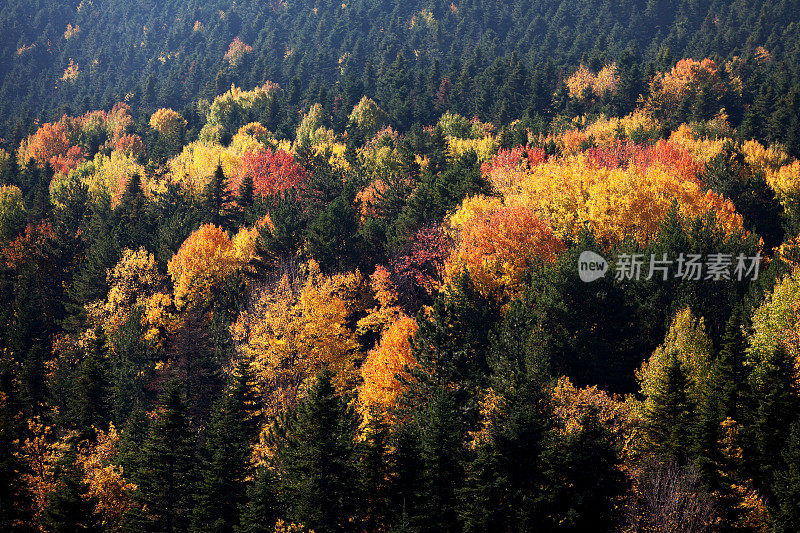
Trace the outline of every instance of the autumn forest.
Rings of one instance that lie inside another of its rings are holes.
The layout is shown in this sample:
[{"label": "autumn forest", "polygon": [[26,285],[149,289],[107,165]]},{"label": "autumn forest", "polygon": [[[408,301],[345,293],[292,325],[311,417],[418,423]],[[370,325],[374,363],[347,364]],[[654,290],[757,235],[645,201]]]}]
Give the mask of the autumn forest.
[{"label": "autumn forest", "polygon": [[293,1],[7,0],[0,10],[0,531],[301,533],[310,532],[800,532],[800,4],[790,1],[604,1],[325,2]]}]

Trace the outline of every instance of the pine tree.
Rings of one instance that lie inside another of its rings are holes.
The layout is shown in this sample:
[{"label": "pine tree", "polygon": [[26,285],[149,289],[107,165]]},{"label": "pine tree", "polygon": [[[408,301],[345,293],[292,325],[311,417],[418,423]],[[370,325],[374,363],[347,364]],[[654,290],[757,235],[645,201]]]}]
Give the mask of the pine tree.
[{"label": "pine tree", "polygon": [[363,503],[359,513],[363,518],[363,528],[367,531],[380,531],[385,530],[388,523],[390,499],[388,451],[389,428],[380,414],[372,410],[368,415],[368,420],[363,431],[363,439],[357,457],[358,461],[360,490],[360,498]]},{"label": "pine tree", "polygon": [[203,465],[199,478],[199,487],[193,522],[195,531],[210,531],[231,532],[239,523],[239,514],[246,501],[246,480],[252,476],[250,457],[250,446],[255,439],[258,422],[256,415],[257,402],[253,390],[254,374],[248,361],[242,360],[238,363],[236,377],[230,389],[224,393],[215,406],[207,436]]},{"label": "pine tree", "polygon": [[646,433],[648,442],[661,456],[677,459],[685,458],[687,451],[686,447],[689,442],[695,409],[688,395],[688,379],[678,358],[673,356],[666,364],[664,373],[653,396],[649,398],[650,404],[645,415]]},{"label": "pine tree", "polygon": [[580,420],[581,429],[571,433],[562,439],[556,438],[550,444],[544,458],[549,489],[546,505],[553,529],[578,532],[587,530],[614,531],[620,520],[620,507],[627,488],[627,479],[620,469],[621,459],[610,431],[601,424],[596,410],[590,409]]},{"label": "pine tree", "polygon": [[102,531],[100,524],[100,517],[95,513],[96,498],[84,498],[89,486],[84,482],[80,467],[75,464],[75,453],[71,452],[65,455],[58,466],[56,476],[58,483],[57,488],[49,497],[44,513],[43,522],[48,531],[53,533],[98,532]]},{"label": "pine tree", "polygon": [[785,466],[776,473],[776,478],[773,490],[777,501],[774,516],[775,531],[800,531],[800,490],[800,422],[796,422],[791,427],[790,436],[782,453],[782,457]]},{"label": "pine tree", "polygon": [[194,438],[189,424],[187,410],[179,383],[174,381],[169,383],[162,397],[156,417],[152,420],[142,450],[142,459],[139,471],[135,473],[135,479],[138,486],[137,494],[140,502],[146,506],[148,513],[152,518],[149,528],[156,531],[171,532],[187,531],[194,504],[193,492],[195,485],[195,462],[196,452]]},{"label": "pine tree", "polygon": [[701,401],[698,407],[697,424],[693,432],[693,442],[695,461],[706,481],[716,490],[721,488],[715,482],[715,474],[722,466],[723,457],[719,448],[719,442],[724,436],[721,431],[721,424],[728,418],[738,421],[744,421],[745,403],[748,395],[747,386],[747,370],[745,366],[745,358],[747,343],[740,320],[741,313],[737,310],[728,322],[720,353],[713,361],[709,377],[702,391]]},{"label": "pine tree", "polygon": [[[206,213],[205,217],[205,221],[222,228],[228,228],[232,222],[233,214],[231,210],[232,200],[231,194],[228,187],[228,180],[225,175],[221,164],[218,164],[213,175],[205,189],[203,197],[203,202]],[[251,201],[252,199],[252,190],[251,192]]]},{"label": "pine tree", "polygon": [[278,489],[285,518],[319,532],[355,530],[359,522],[351,520],[357,506],[355,501],[357,481],[355,437],[358,424],[356,415],[345,399],[336,393],[332,381],[333,373],[326,369],[319,374],[317,381],[310,389],[307,399],[298,406],[296,411],[274,425],[268,443],[275,448],[274,465],[278,472]]},{"label": "pine tree", "polygon": [[777,473],[783,469],[782,453],[789,439],[792,423],[795,422],[800,405],[796,388],[796,369],[794,360],[783,346],[778,346],[754,371],[752,377],[752,391],[754,408],[751,414],[752,418],[748,421],[747,438],[748,444],[745,448],[746,460],[749,465],[757,488],[767,494],[771,494],[771,486]]},{"label": "pine tree", "polygon": [[276,494],[277,481],[270,467],[261,467],[256,472],[255,478],[248,488],[247,493],[247,504],[240,509],[241,524],[233,529],[238,533],[273,533],[275,523],[278,518],[279,504]]}]

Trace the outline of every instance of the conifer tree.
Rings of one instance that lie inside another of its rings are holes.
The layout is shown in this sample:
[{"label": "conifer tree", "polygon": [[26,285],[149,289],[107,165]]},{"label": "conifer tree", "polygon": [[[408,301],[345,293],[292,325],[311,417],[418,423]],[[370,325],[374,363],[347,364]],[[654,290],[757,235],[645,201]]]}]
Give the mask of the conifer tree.
[{"label": "conifer tree", "polygon": [[82,470],[75,462],[76,457],[74,452],[70,452],[63,457],[57,467],[57,486],[54,492],[50,495],[44,512],[43,521],[47,530],[53,533],[85,533],[102,531],[100,524],[100,518],[95,511],[96,499],[83,497],[89,489],[82,476]]},{"label": "conifer tree", "polygon": [[650,407],[645,414],[646,433],[649,444],[663,457],[681,460],[685,458],[687,451],[686,447],[690,440],[692,425],[694,421],[695,408],[688,394],[689,382],[681,363],[676,356],[672,356],[665,365],[665,370],[652,397]]},{"label": "conifer tree", "polygon": [[275,523],[278,518],[279,504],[276,494],[277,483],[273,471],[265,466],[257,469],[254,480],[247,489],[247,503],[240,510],[240,525],[234,528],[235,533],[273,533]]},{"label": "conifer tree", "polygon": [[358,421],[354,412],[345,399],[337,394],[332,383],[333,373],[326,368],[319,375],[316,382],[309,391],[307,399],[302,402],[293,413],[274,425],[268,443],[275,448],[273,463],[279,473],[277,484],[285,519],[301,524],[318,532],[355,530],[359,523],[353,520],[357,506],[356,497],[357,480],[355,439]]},{"label": "conifer tree", "polygon": [[254,373],[248,361],[242,359],[237,366],[236,376],[229,390],[224,393],[215,406],[206,440],[202,469],[199,478],[199,487],[196,506],[194,512],[194,530],[199,531],[233,531],[234,526],[239,525],[239,514],[246,501],[246,480],[253,476],[250,458],[250,446],[255,439],[258,422],[256,416],[257,402],[253,390]]},{"label": "conifer tree", "polygon": [[176,381],[171,381],[162,396],[159,408],[149,427],[148,434],[141,451],[142,457],[139,470],[135,476],[138,487],[137,496],[141,503],[145,505],[150,516],[148,529],[167,532],[179,532],[188,531],[192,511],[195,505],[193,495],[196,481],[196,446],[180,386]]},{"label": "conifer tree", "polygon": [[[231,208],[232,197],[228,187],[228,180],[224,173],[222,166],[219,163],[204,192],[203,199],[204,207],[206,212],[205,217],[205,221],[223,228],[229,228],[233,218],[233,214]],[[251,191],[251,202],[252,200],[252,189]]]}]

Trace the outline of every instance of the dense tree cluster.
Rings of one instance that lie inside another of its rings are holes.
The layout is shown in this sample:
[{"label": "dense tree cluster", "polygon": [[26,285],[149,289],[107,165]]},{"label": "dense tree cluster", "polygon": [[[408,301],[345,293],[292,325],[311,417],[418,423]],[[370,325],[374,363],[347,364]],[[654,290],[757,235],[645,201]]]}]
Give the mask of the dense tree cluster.
[{"label": "dense tree cluster", "polygon": [[[767,143],[748,123],[748,79],[768,64],[763,53],[749,60],[683,60],[664,66],[629,104],[621,104],[631,65],[577,66],[548,116],[526,113],[517,121],[488,112],[469,120],[446,98],[434,117],[397,111],[413,100],[394,92],[406,72],[400,61],[380,75],[376,95],[333,101],[322,91],[311,106],[263,79],[251,91],[227,85],[208,101],[180,112],[163,106],[137,121],[127,103],[43,123],[0,154],[0,354],[0,529],[24,531],[652,531],[796,531],[800,525],[800,209],[800,165],[791,144]],[[611,259],[608,273],[590,284],[579,279],[579,257],[587,250]],[[244,34],[226,48],[231,69],[253,61],[258,41]],[[411,32],[469,11],[453,3],[445,15],[424,9],[411,17]],[[715,258],[720,269],[687,274],[692,257]],[[654,259],[670,257],[682,271],[653,270]],[[635,280],[621,258],[646,258]],[[81,19],[70,30],[70,44],[89,31]],[[191,31],[202,34],[217,26],[198,20]],[[274,1],[273,13],[299,8]],[[99,8],[85,1],[78,12]]]}]

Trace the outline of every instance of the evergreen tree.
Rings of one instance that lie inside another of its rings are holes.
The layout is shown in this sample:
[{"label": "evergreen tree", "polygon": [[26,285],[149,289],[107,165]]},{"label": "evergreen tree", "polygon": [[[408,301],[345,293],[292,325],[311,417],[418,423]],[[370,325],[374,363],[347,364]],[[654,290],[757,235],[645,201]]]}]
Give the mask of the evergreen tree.
[{"label": "evergreen tree", "polygon": [[645,414],[646,433],[649,444],[663,457],[681,460],[685,459],[695,413],[695,407],[688,395],[688,379],[680,361],[677,357],[673,356],[665,363],[665,370],[654,394],[649,400],[650,404]]},{"label": "evergreen tree", "polygon": [[[233,215],[231,211],[232,199],[228,186],[228,181],[225,175],[221,164],[218,164],[203,194],[203,202],[205,210],[205,221],[225,229],[229,228],[233,219]],[[251,201],[252,199],[252,190],[251,192]]]},{"label": "evergreen tree", "polygon": [[797,376],[795,362],[783,346],[779,345],[754,371],[751,377],[754,408],[751,413],[746,438],[748,442],[745,447],[746,459],[757,487],[767,494],[771,494],[771,487],[777,473],[784,468],[782,453],[789,439],[792,424],[796,419],[800,404],[796,390]]},{"label": "evergreen tree", "polygon": [[137,496],[142,504],[146,506],[150,518],[149,530],[161,532],[177,532],[188,531],[192,511],[195,507],[193,493],[196,481],[195,461],[196,457],[195,443],[180,385],[173,381],[168,384],[160,402],[160,406],[149,427],[148,434],[141,451],[142,458],[139,471],[135,473],[135,480],[138,486]]},{"label": "evergreen tree", "polygon": [[307,399],[302,402],[295,411],[274,425],[268,443],[275,448],[273,463],[279,473],[277,485],[285,518],[319,532],[356,530],[359,522],[351,520],[357,507],[356,496],[357,479],[355,439],[358,421],[354,412],[345,399],[337,394],[332,383],[333,373],[327,369],[322,371],[309,391]]},{"label": "evergreen tree", "polygon": [[271,469],[267,467],[262,467],[256,470],[255,478],[248,488],[247,493],[247,504],[240,509],[241,524],[233,529],[238,533],[273,533],[275,523],[278,518],[279,503],[276,494],[276,479]]},{"label": "evergreen tree", "polygon": [[776,473],[776,478],[773,490],[776,498],[775,512],[773,518],[775,531],[782,531],[787,532],[800,530],[800,478],[800,422],[795,422],[792,426],[787,443],[782,453],[782,457],[785,466]]},{"label": "evergreen tree", "polygon": [[75,462],[76,457],[74,451],[66,454],[61,460],[56,471],[57,487],[49,497],[44,512],[43,522],[47,530],[53,533],[98,532],[102,531],[100,524],[100,517],[95,513],[96,498],[84,498],[89,486],[84,482],[81,469]]},{"label": "evergreen tree", "polygon": [[237,366],[236,377],[231,387],[218,401],[215,407],[206,439],[203,467],[199,477],[199,487],[196,506],[194,510],[194,530],[199,531],[210,531],[231,532],[239,523],[239,514],[246,501],[246,480],[251,478],[250,447],[256,436],[258,421],[255,415],[257,403],[253,390],[254,375],[249,363],[242,359]]},{"label": "evergreen tree", "polygon": [[620,469],[621,461],[617,447],[609,430],[602,425],[595,410],[591,409],[580,419],[580,429],[569,434],[561,439],[557,438],[552,441],[544,457],[547,479],[550,486],[546,506],[552,529],[577,532],[589,530],[614,531],[621,520],[621,504],[627,488],[627,479]]}]

